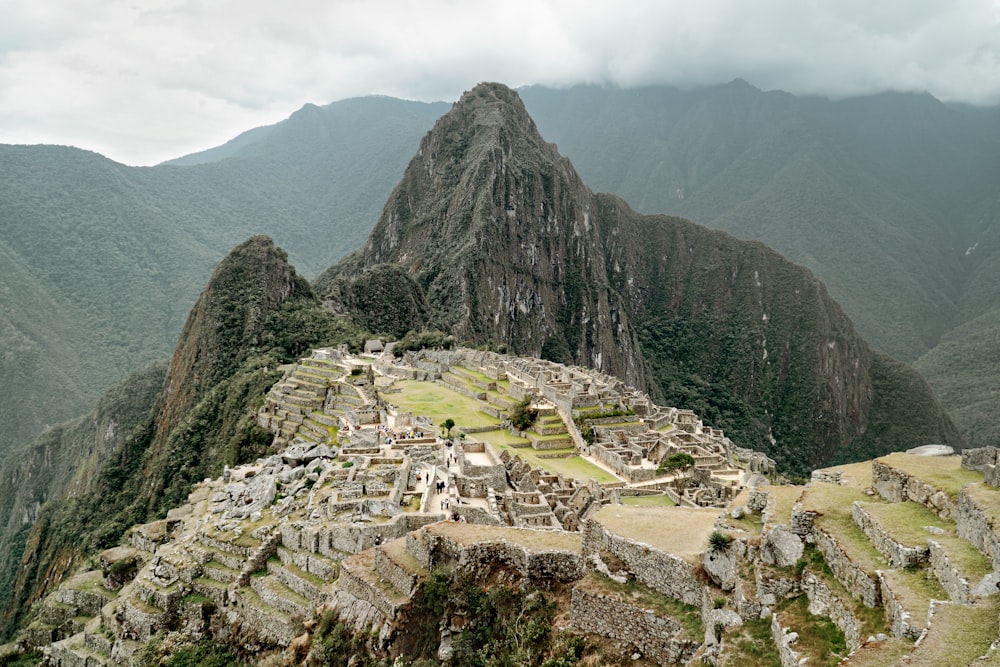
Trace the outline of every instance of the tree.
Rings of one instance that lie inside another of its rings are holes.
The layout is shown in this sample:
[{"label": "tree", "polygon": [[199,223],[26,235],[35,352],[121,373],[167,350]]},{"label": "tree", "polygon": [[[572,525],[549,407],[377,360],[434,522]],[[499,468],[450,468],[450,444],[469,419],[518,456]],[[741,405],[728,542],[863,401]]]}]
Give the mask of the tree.
[{"label": "tree", "polygon": [[448,418],[440,424],[442,430],[449,438],[451,434],[451,431],[454,427],[456,425],[454,420],[452,418]]},{"label": "tree", "polygon": [[682,473],[689,468],[695,466],[695,459],[689,454],[685,452],[676,452],[662,460],[658,467],[658,472],[678,472]]}]

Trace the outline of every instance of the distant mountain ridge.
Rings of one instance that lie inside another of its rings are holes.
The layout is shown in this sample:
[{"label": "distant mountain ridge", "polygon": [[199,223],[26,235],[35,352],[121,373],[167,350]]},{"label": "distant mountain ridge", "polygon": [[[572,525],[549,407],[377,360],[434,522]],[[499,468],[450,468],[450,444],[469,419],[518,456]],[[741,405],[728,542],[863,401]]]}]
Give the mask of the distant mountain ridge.
[{"label": "distant mountain ridge", "polygon": [[[1000,432],[981,399],[1000,393],[1000,373],[966,373],[967,360],[991,359],[987,323],[997,316],[996,276],[1000,273],[1000,207],[992,184],[1000,180],[1000,111],[943,105],[928,95],[884,94],[834,102],[758,90],[742,80],[690,92],[664,87],[630,90],[583,87],[557,90],[529,87],[520,92],[544,137],[557,143],[592,187],[621,195],[639,211],[672,213],[766,243],[817,273],[873,346],[916,363],[943,396],[972,444],[993,442]],[[363,241],[422,135],[447,107],[374,97],[305,107],[282,123],[248,132],[221,147],[152,168],[130,168],[73,148],[0,146],[0,213],[5,233],[0,248],[0,343],[6,351],[0,372],[9,399],[0,404],[0,452],[86,410],[102,390],[148,362],[168,356],[187,311],[214,264],[237,242],[257,232],[273,235],[304,276],[311,277]],[[946,342],[947,355],[933,351],[940,340]]]},{"label": "distant mountain ridge", "polygon": [[[319,277],[315,288],[332,299],[395,264],[413,277],[411,290],[423,294],[432,312],[428,321],[463,340],[497,345],[512,352],[598,368],[677,404],[693,407],[745,445],[771,454],[783,468],[800,474],[850,455],[873,455],[908,446],[909,438],[960,444],[960,439],[920,376],[897,361],[870,351],[840,308],[811,274],[758,243],[740,241],[681,219],[637,214],[616,196],[593,194],[553,145],[545,143],[516,93],[498,84],[483,84],[468,93],[427,133],[364,247]],[[923,416],[908,411],[918,404]]]}]

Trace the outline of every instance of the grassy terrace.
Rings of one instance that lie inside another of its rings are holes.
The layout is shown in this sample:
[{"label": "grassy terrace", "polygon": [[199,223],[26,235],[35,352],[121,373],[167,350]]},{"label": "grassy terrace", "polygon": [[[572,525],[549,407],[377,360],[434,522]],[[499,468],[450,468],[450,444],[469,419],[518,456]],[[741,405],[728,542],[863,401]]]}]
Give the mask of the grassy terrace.
[{"label": "grassy terrace", "polygon": [[981,481],[969,485],[966,489],[975,502],[989,517],[993,519],[994,526],[1000,526],[1000,493],[1000,489],[994,488],[986,485]]},{"label": "grassy terrace", "polygon": [[769,504],[771,508],[771,523],[790,525],[791,513],[802,494],[804,487],[792,485],[772,485],[763,489],[769,494]]},{"label": "grassy terrace", "polygon": [[463,374],[481,381],[489,383],[496,382],[493,379],[480,372],[468,368],[463,366],[456,366],[455,368],[459,371],[459,375]]},{"label": "grassy terrace", "polygon": [[446,387],[432,383],[409,380],[402,380],[395,384],[401,391],[388,395],[387,399],[401,409],[416,415],[430,417],[435,425],[451,417],[458,426],[477,427],[499,425],[499,421],[480,411],[480,402]]},{"label": "grassy terrace", "polygon": [[911,475],[925,482],[933,487],[944,491],[953,499],[957,498],[958,492],[965,484],[982,481],[982,474],[978,472],[960,468],[961,456],[933,457],[926,457],[910,455],[903,453],[894,453],[876,460],[889,466]]},{"label": "grassy terrace", "polygon": [[663,551],[681,557],[693,564],[700,562],[700,555],[708,548],[708,540],[720,511],[716,509],[669,507],[633,507],[609,505],[600,509],[591,517],[614,534],[646,544]]},{"label": "grassy terrace", "polygon": [[[501,431],[478,433],[474,436],[493,445],[499,452],[505,449],[509,450],[512,455],[518,455],[532,467],[546,470],[554,474],[560,474],[566,478],[584,481],[592,478],[601,483],[614,483],[620,481],[616,476],[580,457],[573,448],[538,451],[528,447],[514,448],[507,440],[521,440],[508,436],[493,436]],[[540,458],[540,455],[569,454],[561,458]]]},{"label": "grassy terrace", "polygon": [[938,605],[929,631],[923,642],[914,650],[909,663],[912,667],[936,667],[946,665],[967,665],[978,657],[987,653],[991,644],[997,637],[997,618],[1000,608],[996,595],[989,598],[980,599],[975,605],[967,606],[952,604]]},{"label": "grassy terrace", "polygon": [[913,643],[903,639],[891,638],[882,642],[873,642],[862,647],[847,661],[842,663],[842,667],[885,667],[889,665],[897,665],[901,659],[913,650]]},{"label": "grassy terrace", "polygon": [[[948,596],[932,572],[928,567],[910,570],[887,570],[882,572],[890,588],[904,609],[910,612],[913,616],[913,625],[922,626],[925,621],[931,599],[947,600]],[[997,633],[996,620],[994,620],[994,637]]]},{"label": "grassy terrace", "polygon": [[866,495],[858,488],[818,482],[812,482],[803,494],[802,501],[804,509],[818,512],[815,524],[832,535],[844,550],[852,561],[867,572],[872,573],[877,569],[887,568],[889,563],[875,550],[859,527],[855,524],[851,516],[852,505],[854,501],[871,501],[870,497]]},{"label": "grassy terrace", "polygon": [[[942,545],[952,562],[966,577],[975,582],[992,570],[990,561],[967,541],[959,537],[954,523],[943,520],[925,506],[908,500],[903,503],[862,503],[862,507],[871,514],[893,539],[907,546],[924,546],[928,538],[932,538]],[[925,529],[926,525],[944,530],[944,534],[933,534]]]},{"label": "grassy terrace", "polygon": [[445,521],[428,525],[424,528],[428,533],[449,538],[462,545],[472,545],[489,541],[507,541],[524,547],[532,551],[562,550],[580,552],[582,535],[578,533],[569,533],[560,531],[538,530],[499,526],[477,525]]},{"label": "grassy terrace", "polygon": [[671,507],[677,505],[667,495],[656,495],[654,496],[627,496],[621,498],[623,505],[631,507]]},{"label": "grassy terrace", "polygon": [[671,618],[681,624],[685,638],[700,642],[704,640],[704,627],[702,621],[700,608],[680,602],[657,592],[635,581],[631,581],[621,584],[599,573],[594,572],[588,574],[577,584],[582,590],[617,597],[632,605],[652,610],[659,615]]}]

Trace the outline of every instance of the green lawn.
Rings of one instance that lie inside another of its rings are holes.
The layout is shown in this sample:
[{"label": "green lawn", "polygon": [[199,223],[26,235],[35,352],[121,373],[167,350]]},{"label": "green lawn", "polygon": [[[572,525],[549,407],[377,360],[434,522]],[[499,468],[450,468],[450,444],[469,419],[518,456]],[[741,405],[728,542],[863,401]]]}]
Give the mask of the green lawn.
[{"label": "green lawn", "polygon": [[[532,467],[544,469],[554,474],[560,474],[567,478],[584,481],[592,478],[601,483],[612,483],[622,481],[614,475],[594,465],[577,455],[572,448],[565,449],[538,451],[531,448],[513,448],[506,444],[498,443],[493,443],[499,450],[508,449],[513,454],[518,455]],[[564,458],[539,458],[538,454],[559,454],[566,453],[572,454]],[[478,437],[491,435],[487,434],[474,434]]]},{"label": "green lawn", "polygon": [[482,432],[473,434],[473,439],[481,440],[490,444],[496,447],[521,445],[530,446],[530,441],[525,438],[521,438],[512,434],[508,431],[503,429],[498,429],[494,431]]},{"label": "green lawn", "polygon": [[395,384],[401,391],[386,395],[387,400],[401,409],[417,415],[430,417],[436,426],[448,418],[453,418],[457,426],[476,427],[498,425],[500,421],[480,412],[480,402],[441,385],[411,380],[403,380]]},{"label": "green lawn", "polygon": [[627,506],[673,506],[677,505],[667,495],[654,495],[650,496],[626,496],[621,498],[623,504]]}]

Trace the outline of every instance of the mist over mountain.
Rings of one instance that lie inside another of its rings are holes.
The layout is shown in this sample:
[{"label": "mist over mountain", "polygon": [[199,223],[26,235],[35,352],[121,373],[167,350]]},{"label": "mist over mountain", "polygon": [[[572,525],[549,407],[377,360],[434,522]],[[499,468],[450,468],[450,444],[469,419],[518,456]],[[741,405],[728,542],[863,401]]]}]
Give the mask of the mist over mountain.
[{"label": "mist over mountain", "polygon": [[[586,87],[557,90],[534,87],[521,91],[527,107],[546,140],[555,141],[592,188],[621,194],[637,211],[676,214],[744,238],[759,239],[815,272],[874,347],[916,364],[943,397],[970,443],[991,442],[998,426],[976,406],[1000,389],[997,373],[961,371],[990,356],[988,326],[980,336],[975,324],[995,317],[1000,250],[996,221],[1000,115],[997,110],[945,105],[927,95],[889,93],[839,101],[760,91],[742,80],[716,87],[683,91],[667,87],[626,90]],[[0,147],[0,212],[7,232],[0,242],[2,379],[9,390],[0,408],[0,450],[25,442],[45,428],[86,411],[103,389],[151,360],[168,357],[187,311],[216,261],[236,243],[254,233],[271,234],[307,278],[362,244],[421,136],[447,107],[374,97],[306,107],[278,125],[251,130],[223,146],[151,168],[129,168],[76,149],[34,146]],[[948,354],[935,353],[938,343],[947,343]]]},{"label": "mist over mountain", "polygon": [[[267,453],[271,437],[256,424],[255,411],[265,392],[280,376],[279,366],[314,345],[359,344],[368,335],[411,326],[445,332],[470,343],[596,367],[629,379],[666,402],[698,410],[738,442],[771,452],[784,470],[799,474],[822,462],[868,456],[929,441],[962,442],[923,381],[912,369],[868,347],[816,277],[758,242],[745,242],[676,217],[637,214],[618,196],[594,194],[552,144],[545,143],[516,93],[499,84],[484,84],[462,97],[422,140],[364,247],[325,272],[311,289],[269,237],[256,236],[236,247],[220,262],[187,319],[168,369],[155,367],[108,393],[93,415],[56,430],[7,459],[0,472],[10,483],[9,501],[0,507],[0,560],[7,568],[0,579],[6,626],[16,629],[29,607],[65,576],[84,553],[113,546],[131,524],[158,518],[182,501],[195,482]],[[34,465],[51,473],[43,479],[26,474]]]}]

